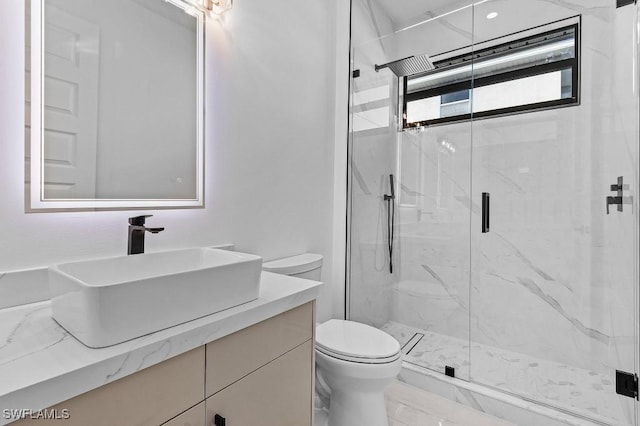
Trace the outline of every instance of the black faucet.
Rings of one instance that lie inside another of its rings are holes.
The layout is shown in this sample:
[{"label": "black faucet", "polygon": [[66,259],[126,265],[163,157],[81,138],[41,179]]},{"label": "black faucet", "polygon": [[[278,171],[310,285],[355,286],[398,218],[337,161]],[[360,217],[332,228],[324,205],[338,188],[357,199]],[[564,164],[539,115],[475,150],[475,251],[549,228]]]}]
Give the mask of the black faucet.
[{"label": "black faucet", "polygon": [[154,234],[158,233],[164,230],[164,227],[156,228],[148,228],[144,226],[146,218],[154,216],[152,215],[143,215],[129,218],[128,237],[128,249],[127,253],[128,255],[144,253],[145,232],[150,232]]}]

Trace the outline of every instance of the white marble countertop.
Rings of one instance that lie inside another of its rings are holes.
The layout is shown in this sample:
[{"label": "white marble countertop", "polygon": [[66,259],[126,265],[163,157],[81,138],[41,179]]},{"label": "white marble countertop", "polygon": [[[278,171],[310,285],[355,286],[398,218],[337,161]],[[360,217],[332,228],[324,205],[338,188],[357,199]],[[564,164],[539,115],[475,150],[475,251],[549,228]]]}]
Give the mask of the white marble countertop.
[{"label": "white marble countertop", "polygon": [[[0,413],[5,409],[25,409],[40,410],[121,378],[254,324],[317,298],[321,283],[292,277],[262,272],[260,294],[257,300],[126,342],[106,348],[94,349],[86,347],[67,332],[52,319],[50,301],[44,301],[0,310]],[[0,414],[0,425],[10,422]]]}]

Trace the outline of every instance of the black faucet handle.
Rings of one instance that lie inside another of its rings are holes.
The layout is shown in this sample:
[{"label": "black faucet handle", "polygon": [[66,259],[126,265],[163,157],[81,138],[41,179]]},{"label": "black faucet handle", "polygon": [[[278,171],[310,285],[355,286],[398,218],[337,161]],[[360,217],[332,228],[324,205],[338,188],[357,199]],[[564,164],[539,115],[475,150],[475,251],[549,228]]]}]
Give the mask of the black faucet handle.
[{"label": "black faucet handle", "polygon": [[128,220],[130,225],[137,226],[144,226],[146,218],[152,217],[154,215],[140,215],[142,216],[130,217]]},{"label": "black faucet handle", "polygon": [[[617,183],[615,184],[610,185],[610,190],[614,192],[623,192],[621,191],[629,190],[629,184],[624,184],[624,178],[625,177],[621,176],[617,178]],[[619,193],[618,195],[623,195]]]}]

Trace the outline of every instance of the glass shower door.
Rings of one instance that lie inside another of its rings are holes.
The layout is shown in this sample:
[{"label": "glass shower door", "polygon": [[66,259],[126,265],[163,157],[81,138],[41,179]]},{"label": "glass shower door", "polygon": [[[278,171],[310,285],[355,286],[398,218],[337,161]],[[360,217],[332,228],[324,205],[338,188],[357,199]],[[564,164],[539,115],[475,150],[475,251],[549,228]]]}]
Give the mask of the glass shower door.
[{"label": "glass shower door", "polygon": [[[406,362],[443,373],[447,367],[453,368],[455,376],[467,380],[469,375],[469,224],[472,205],[470,197],[471,125],[468,121],[430,128],[403,129],[403,104],[399,102],[404,80],[384,64],[400,59],[427,54],[435,62],[442,53],[471,46],[472,40],[473,8],[469,5],[450,14],[450,5],[446,5],[443,15],[430,18],[418,17],[423,23],[410,22],[403,25],[391,20],[377,2],[353,1],[352,40],[351,123],[349,191],[350,213],[348,318],[376,326],[394,336],[401,344]],[[432,114],[448,115],[453,107],[468,108],[464,102],[453,103],[439,97]],[[385,199],[384,194],[391,195],[389,175],[394,175],[395,200]],[[389,250],[389,220],[393,220],[393,251]]]},{"label": "glass shower door", "polygon": [[[479,207],[471,219],[471,241],[470,380],[609,424],[636,425],[636,399],[616,394],[616,369],[635,374],[637,361],[638,279],[638,138],[637,9],[634,5],[617,8],[613,0],[593,0],[585,7],[541,0],[497,0],[478,3],[474,12],[474,34],[476,47],[509,33],[517,38],[520,31],[565,19],[579,24],[578,49],[581,72],[577,80],[558,76],[560,94],[570,85],[579,84],[579,105],[473,120],[472,189],[474,205],[483,205],[483,193],[487,194],[488,215]],[[520,16],[519,20],[499,21],[508,16]],[[489,228],[483,232],[484,220],[489,220]],[[513,90],[502,96],[516,96]]]}]

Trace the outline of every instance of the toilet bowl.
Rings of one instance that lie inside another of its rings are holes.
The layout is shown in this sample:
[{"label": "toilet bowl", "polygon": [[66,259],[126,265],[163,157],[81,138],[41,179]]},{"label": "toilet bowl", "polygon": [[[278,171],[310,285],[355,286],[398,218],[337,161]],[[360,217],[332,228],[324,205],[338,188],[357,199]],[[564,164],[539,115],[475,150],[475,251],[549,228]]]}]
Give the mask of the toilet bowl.
[{"label": "toilet bowl", "polygon": [[393,337],[371,326],[351,321],[332,319],[316,327],[316,366],[319,385],[326,384],[330,394],[329,419],[329,426],[388,426],[384,395],[385,387],[398,376],[401,366],[400,345]]},{"label": "toilet bowl", "polygon": [[[384,395],[385,387],[399,375],[401,364],[400,344],[393,337],[382,331],[368,325],[352,321],[333,319],[316,326],[316,390],[320,397],[328,397],[329,407],[328,426],[388,426]],[[296,256],[264,263],[262,270],[309,279],[319,280],[322,263],[322,255],[307,253]]]}]

